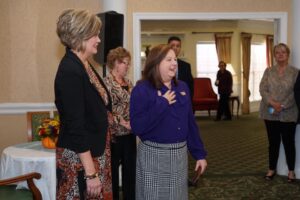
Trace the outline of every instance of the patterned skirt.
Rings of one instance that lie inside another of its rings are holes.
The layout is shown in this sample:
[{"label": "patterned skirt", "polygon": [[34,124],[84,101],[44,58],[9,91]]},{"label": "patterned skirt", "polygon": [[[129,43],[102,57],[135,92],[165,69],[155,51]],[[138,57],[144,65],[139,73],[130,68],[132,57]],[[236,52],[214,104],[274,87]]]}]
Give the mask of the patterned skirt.
[{"label": "patterned skirt", "polygon": [[144,141],[139,143],[138,147],[137,156],[136,188],[136,200],[188,200],[188,168],[187,151],[186,142],[177,143],[173,144],[161,144],[148,141]]},{"label": "patterned skirt", "polygon": [[[86,182],[84,179],[84,170],[81,162],[79,156],[75,152],[65,148],[57,148],[56,151],[57,178],[57,186],[56,199],[61,200],[84,200],[89,199],[86,193]],[[112,194],[111,171],[111,163],[110,140],[110,134],[107,134],[106,145],[103,156],[98,157],[94,157],[93,161],[96,168],[96,171],[100,172],[100,180],[102,187],[102,191],[99,199],[104,200],[112,200]]]}]

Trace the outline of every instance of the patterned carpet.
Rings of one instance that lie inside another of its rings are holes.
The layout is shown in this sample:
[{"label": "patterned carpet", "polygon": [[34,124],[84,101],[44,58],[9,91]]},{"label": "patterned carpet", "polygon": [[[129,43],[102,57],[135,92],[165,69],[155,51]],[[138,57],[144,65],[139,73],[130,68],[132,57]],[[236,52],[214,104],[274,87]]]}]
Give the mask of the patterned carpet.
[{"label": "patterned carpet", "polygon": [[[286,177],[276,176],[273,181],[267,182],[262,178],[267,170],[267,140],[265,131],[263,121],[259,119],[257,112],[249,115],[245,115],[231,121],[213,121],[213,117],[197,117],[198,122],[204,143],[208,152],[208,168],[206,172],[201,178],[197,187],[189,187],[189,200],[199,200],[203,199],[208,200],[212,199],[221,200],[238,200],[275,199],[300,199],[300,183],[288,184]],[[194,161],[190,158],[189,172],[190,178],[193,175]]]}]

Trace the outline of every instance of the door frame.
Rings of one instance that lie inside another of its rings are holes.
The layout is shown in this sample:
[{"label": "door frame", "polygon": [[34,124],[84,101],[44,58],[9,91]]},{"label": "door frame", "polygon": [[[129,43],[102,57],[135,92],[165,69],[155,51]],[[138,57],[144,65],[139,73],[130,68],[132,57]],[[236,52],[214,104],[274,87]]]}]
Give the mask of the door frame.
[{"label": "door frame", "polygon": [[137,12],[138,13],[133,13],[133,67],[134,65],[133,74],[133,79],[134,83],[141,78],[141,69],[142,65],[141,58],[141,24],[143,20],[201,20],[205,21],[210,20],[263,20],[272,20],[274,23],[274,45],[280,42],[287,43],[287,32],[288,16],[287,12],[228,12],[206,13],[201,12],[197,13],[173,13],[145,12],[141,13]]}]

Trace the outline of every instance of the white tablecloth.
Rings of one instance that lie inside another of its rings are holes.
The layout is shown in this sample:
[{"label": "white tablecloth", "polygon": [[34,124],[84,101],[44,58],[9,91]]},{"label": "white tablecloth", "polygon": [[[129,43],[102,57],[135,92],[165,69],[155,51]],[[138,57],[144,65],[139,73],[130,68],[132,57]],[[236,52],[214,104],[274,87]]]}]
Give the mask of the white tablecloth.
[{"label": "white tablecloth", "polygon": [[[299,179],[300,179],[300,125],[297,125],[296,130],[295,139],[296,153],[295,170],[296,178]],[[288,172],[288,168],[286,162],[286,158],[284,148],[282,143],[281,142],[279,156],[277,167],[277,172],[280,176],[281,175],[287,176]]]},{"label": "white tablecloth", "polygon": [[[43,200],[55,200],[56,184],[56,171],[55,154],[55,150],[51,149],[46,149],[41,146],[41,142],[39,141],[37,142],[33,142],[20,144],[8,147],[4,149],[1,156],[0,169],[0,178],[2,179],[9,178],[25,174],[31,172],[38,172],[42,175],[41,179],[34,181],[42,194]],[[18,184],[17,188],[22,188],[27,187],[26,181],[25,181]]]}]

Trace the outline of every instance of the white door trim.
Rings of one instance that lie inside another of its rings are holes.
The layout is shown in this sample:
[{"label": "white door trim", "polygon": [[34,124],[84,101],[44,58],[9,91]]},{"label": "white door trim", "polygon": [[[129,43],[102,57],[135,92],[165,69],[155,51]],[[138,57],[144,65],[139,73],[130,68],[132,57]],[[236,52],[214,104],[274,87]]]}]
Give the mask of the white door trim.
[{"label": "white door trim", "polygon": [[144,20],[223,20],[227,19],[232,20],[241,20],[245,19],[256,20],[273,20],[275,25],[274,28],[274,42],[275,44],[280,42],[287,43],[287,32],[288,16],[287,12],[233,12],[225,13],[227,12],[205,13],[161,13],[147,12],[145,13],[133,13],[133,65],[134,63],[133,79],[134,83],[141,78],[141,73],[141,21]]}]

